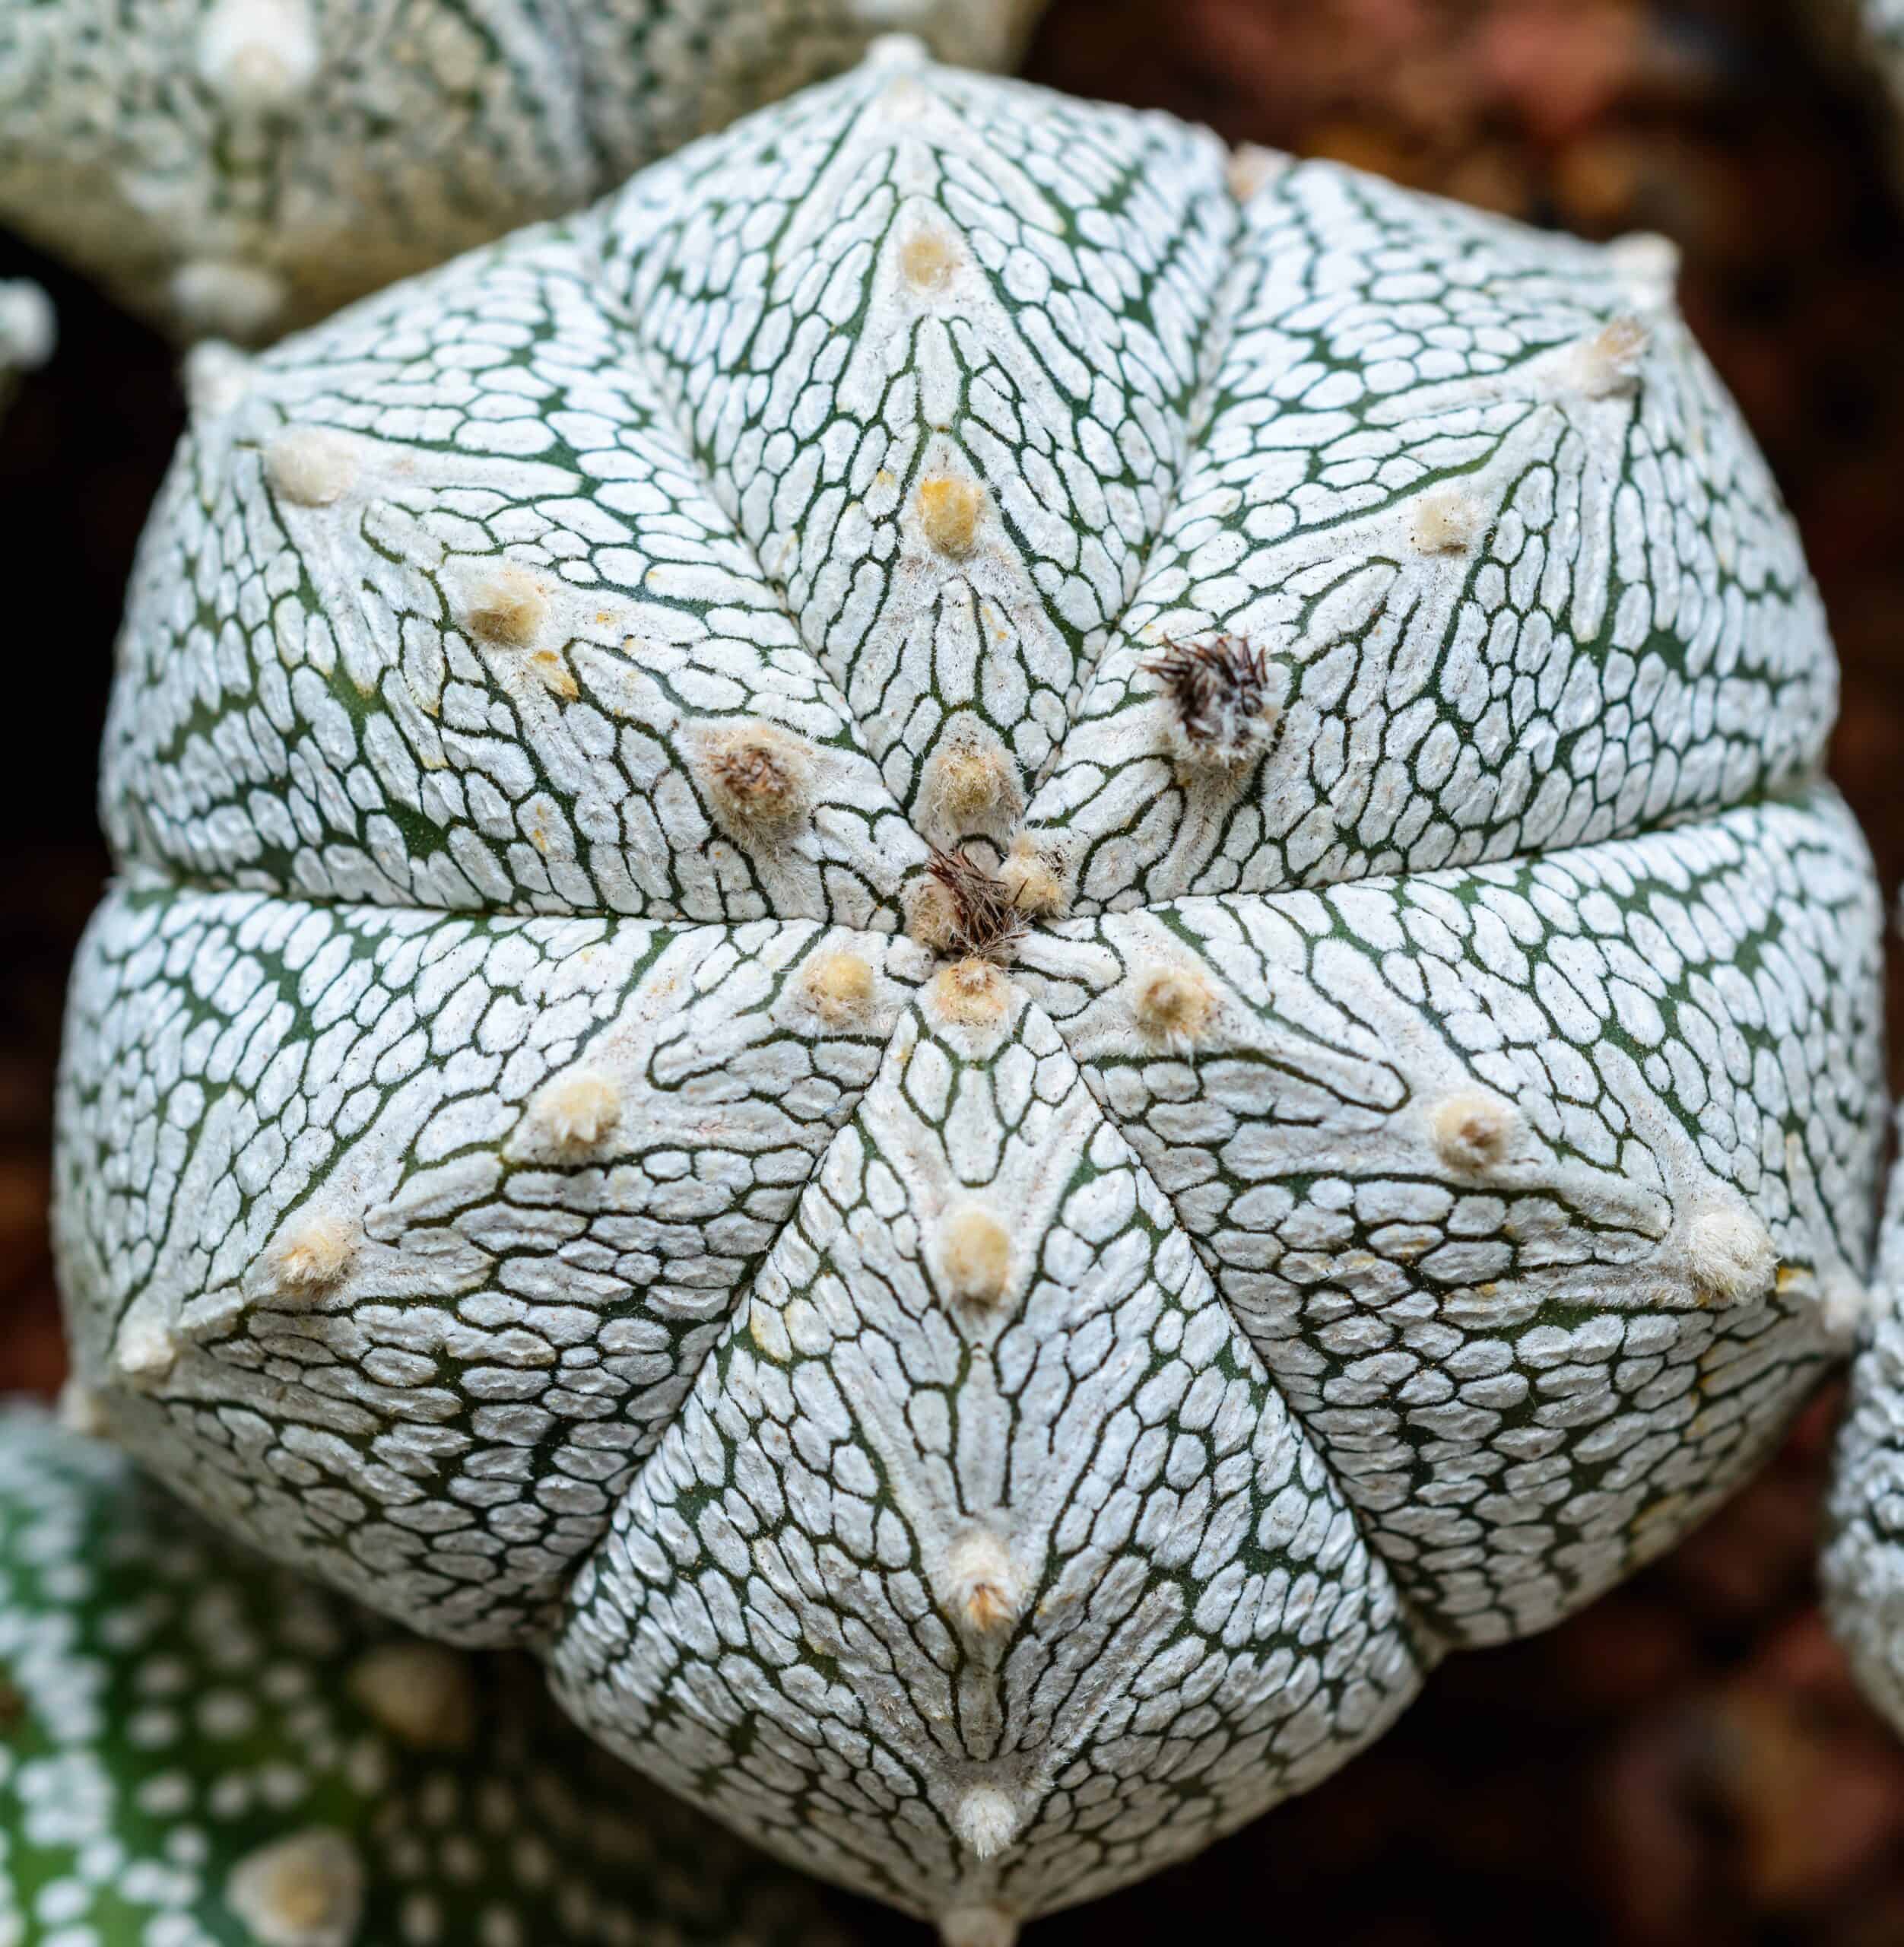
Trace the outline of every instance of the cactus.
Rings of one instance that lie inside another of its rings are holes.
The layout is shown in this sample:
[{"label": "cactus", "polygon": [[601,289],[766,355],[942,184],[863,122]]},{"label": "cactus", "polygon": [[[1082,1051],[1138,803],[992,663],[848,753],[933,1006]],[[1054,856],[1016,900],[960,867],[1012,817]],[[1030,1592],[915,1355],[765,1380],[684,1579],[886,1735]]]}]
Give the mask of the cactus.
[{"label": "cactus", "polygon": [[1819,770],[1836,695],[1831,646],[1794,532],[1745,430],[1674,310],[1668,247],[1549,237],[1330,165],[1240,153],[1179,123],[936,68],[906,43],[644,173],[595,211],[482,251],[255,358],[200,354],[192,423],[143,545],[121,649],[103,796],[121,872],[81,951],[60,1085],[57,1237],[80,1381],[111,1433],[221,1526],[440,1641],[528,1646],[598,1741],[789,1860],[928,1917],[966,1947],[1180,1858],[1336,1767],[1395,1717],[1441,1655],[1547,1626],[1671,1544],[1757,1463],[1852,1328],[1882,1135],[1878,895],[1859,836]]},{"label": "cactus", "polygon": [[592,1947],[662,1939],[713,1947],[846,1947],[804,1883],[624,1772],[571,1730],[511,1657],[478,1657],[424,1643],[215,1536],[105,1448],[17,1402],[0,1408],[0,1938],[87,1947],[436,1947],[436,1943]]},{"label": "cactus", "polygon": [[981,66],[1009,61],[1023,41],[1039,0],[0,0],[0,218],[107,285],[124,302],[184,339],[262,340],[523,224],[577,208],[648,162],[746,110],[851,63],[881,24],[912,24],[950,59]]}]

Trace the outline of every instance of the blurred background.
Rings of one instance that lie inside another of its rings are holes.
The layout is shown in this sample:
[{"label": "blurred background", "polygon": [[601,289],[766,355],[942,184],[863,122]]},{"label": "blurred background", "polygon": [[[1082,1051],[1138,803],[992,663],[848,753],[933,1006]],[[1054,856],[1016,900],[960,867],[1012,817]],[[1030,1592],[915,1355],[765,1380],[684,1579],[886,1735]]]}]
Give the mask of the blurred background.
[{"label": "blurred background", "polygon": [[[1345,160],[1419,187],[1595,237],[1657,229],[1683,246],[1684,308],[1764,445],[1801,525],[1833,621],[1845,673],[1834,771],[1870,834],[1888,892],[1904,874],[1904,155],[1878,84],[1852,58],[1829,0],[1054,0],[1030,58],[1034,78],[1077,93],[1171,110],[1240,139]],[[1179,1927],[1347,1946],[1897,1947],[1904,1942],[1904,1752],[1858,1703],[1817,1612],[1811,1574],[1820,1485],[1839,1399],[1834,1386],[1812,1402],[1771,1470],[1669,1558],[1546,1637],[1446,1664],[1396,1732],[1324,1787],[1160,1880],[1036,1928],[1037,1947],[1154,1940]],[[134,542],[183,417],[170,350],[52,265],[0,238],[0,275],[38,278],[60,309],[61,351],[24,388],[0,435],[0,634],[14,754],[0,783],[0,1388],[55,1389],[62,1371],[44,1219],[51,1082],[66,963],[106,871],[91,797],[112,640]],[[868,1937],[912,1934],[885,1920]]]}]

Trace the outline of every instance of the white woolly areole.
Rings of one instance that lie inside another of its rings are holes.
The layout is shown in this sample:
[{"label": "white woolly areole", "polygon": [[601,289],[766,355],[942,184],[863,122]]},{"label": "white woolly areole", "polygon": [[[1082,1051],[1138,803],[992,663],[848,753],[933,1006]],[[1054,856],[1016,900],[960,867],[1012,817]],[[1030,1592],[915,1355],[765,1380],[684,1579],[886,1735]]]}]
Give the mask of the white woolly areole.
[{"label": "white woolly areole", "polygon": [[169,287],[173,305],[183,323],[197,335],[219,335],[243,341],[254,338],[265,332],[283,307],[286,292],[281,279],[268,270],[240,263],[210,259],[195,259],[182,265],[173,274]]},{"label": "white woolly areole", "polygon": [[1512,1104],[1487,1091],[1477,1089],[1460,1091],[1441,1101],[1430,1110],[1430,1131],[1436,1150],[1443,1163],[1452,1169],[1471,1172],[1493,1167],[1506,1160],[1522,1124],[1519,1113]]},{"label": "white woolly areole", "polygon": [[816,1014],[830,1027],[843,1025],[862,1018],[872,1005],[877,988],[872,964],[862,955],[843,949],[818,954],[805,965],[801,981],[808,1002]]},{"label": "white woolly areole", "polygon": [[1570,383],[1582,395],[1590,399],[1609,399],[1636,389],[1652,335],[1647,326],[1636,317],[1617,318],[1573,347],[1566,355],[1566,370]]},{"label": "white woolly areole", "polygon": [[347,1679],[350,1694],[381,1726],[405,1743],[418,1749],[452,1750],[467,1745],[474,1733],[476,1699],[471,1666],[466,1656],[443,1646],[422,1642],[398,1641],[379,1645],[367,1652],[352,1665]]},{"label": "white woolly areole", "polygon": [[996,1786],[981,1785],[969,1789],[959,1802],[953,1822],[960,1841],[981,1861],[996,1857],[1011,1845],[1018,1831],[1022,1814],[1011,1795]]},{"label": "white woolly areole", "polygon": [[1058,866],[1039,847],[1029,833],[1020,832],[996,875],[1015,909],[1030,917],[1049,920],[1062,917],[1071,898],[1067,879]]},{"label": "white woolly areole", "polygon": [[941,1226],[939,1243],[941,1276],[950,1295],[963,1302],[984,1306],[996,1304],[1003,1296],[1011,1278],[1012,1253],[1009,1236],[1002,1224],[989,1212],[973,1205],[950,1212]]},{"label": "white woolly areole", "polygon": [[[912,33],[893,32],[877,36],[868,43],[864,58],[866,65],[877,68],[916,69],[925,66],[931,59],[929,49],[923,40]],[[889,0],[856,0],[862,18],[870,21],[891,20],[893,13]]]},{"label": "white woolly areole", "polygon": [[1417,550],[1428,554],[1457,554],[1471,551],[1484,538],[1489,525],[1487,506],[1473,491],[1455,483],[1432,489],[1415,503],[1411,523],[1411,539]]},{"label": "white woolly areole", "polygon": [[293,427],[278,434],[266,449],[263,462],[266,478],[277,495],[296,504],[312,507],[329,506],[344,496],[357,474],[357,457],[348,436],[325,427]]},{"label": "white woolly areole", "polygon": [[956,1907],[941,1916],[938,1924],[942,1947],[1014,1947],[1020,1930],[1017,1918],[997,1906],[973,1906]]},{"label": "white woolly areole", "polygon": [[307,1212],[283,1232],[267,1260],[267,1276],[274,1294],[287,1301],[308,1303],[335,1287],[346,1274],[358,1247],[360,1233],[356,1224],[332,1212]]},{"label": "white woolly areole", "polygon": [[956,831],[987,824],[1022,806],[1022,792],[1016,767],[992,736],[983,739],[955,734],[944,742],[930,764],[927,785],[928,808],[938,822]]},{"label": "white woolly areole", "polygon": [[471,589],[462,620],[470,633],[481,640],[505,648],[524,649],[534,644],[546,618],[548,602],[540,579],[530,570],[513,562],[503,564],[478,578]]},{"label": "white woolly areole", "polygon": [[697,754],[698,775],[717,813],[731,828],[771,831],[800,822],[809,817],[814,800],[814,748],[806,739],[768,721],[741,719],[705,726],[699,732]]},{"label": "white woolly areole", "polygon": [[0,282],[0,364],[20,369],[33,369],[45,363],[51,356],[56,342],[56,323],[52,304],[39,286],[24,279]]},{"label": "white woolly areole", "polygon": [[1681,253],[1677,243],[1664,235],[1652,232],[1633,232],[1611,240],[1604,248],[1607,261],[1641,310],[1665,313],[1673,306],[1681,262]]},{"label": "white woolly areole", "polygon": [[1246,202],[1286,171],[1293,160],[1287,153],[1247,142],[1233,150],[1226,168],[1226,180],[1232,193],[1239,202]]},{"label": "white woolly areole", "polygon": [[1131,1014],[1140,1034],[1153,1043],[1179,1051],[1188,1050],[1206,1034],[1217,1009],[1217,997],[1213,984],[1198,967],[1176,961],[1156,961],[1139,967],[1131,977],[1128,990]]},{"label": "white woolly areole", "polygon": [[197,68],[205,83],[233,109],[264,111],[283,108],[297,99],[316,77],[322,59],[316,29],[307,0],[220,0],[202,19],[197,46]]},{"label": "white woolly areole", "polygon": [[555,1077],[538,1093],[531,1106],[530,1118],[537,1131],[553,1146],[563,1150],[583,1153],[598,1148],[614,1129],[621,1113],[621,1093],[613,1076],[594,1069],[578,1069]]},{"label": "white woolly areole", "polygon": [[170,1323],[151,1310],[135,1307],[127,1316],[113,1343],[113,1364],[116,1375],[129,1386],[140,1390],[157,1385],[167,1376],[176,1364],[181,1349],[179,1340]]},{"label": "white woolly areole", "polygon": [[1779,1262],[1773,1240],[1764,1223],[1742,1203],[1725,1200],[1696,1213],[1687,1224],[1684,1248],[1687,1266],[1696,1286],[1709,1302],[1722,1305],[1756,1302],[1769,1294]]},{"label": "white woolly areole", "polygon": [[342,1833],[332,1828],[314,1828],[263,1847],[240,1861],[227,1878],[225,1898],[232,1910],[249,1930],[259,1947],[351,1947],[363,1914],[364,1871],[357,1852]]},{"label": "white woolly areole", "polygon": [[995,1634],[1009,1626],[1018,1613],[1022,1598],[1018,1575],[1004,1541],[990,1529],[975,1526],[957,1537],[947,1554],[943,1588],[943,1604],[965,1628],[981,1637]]}]

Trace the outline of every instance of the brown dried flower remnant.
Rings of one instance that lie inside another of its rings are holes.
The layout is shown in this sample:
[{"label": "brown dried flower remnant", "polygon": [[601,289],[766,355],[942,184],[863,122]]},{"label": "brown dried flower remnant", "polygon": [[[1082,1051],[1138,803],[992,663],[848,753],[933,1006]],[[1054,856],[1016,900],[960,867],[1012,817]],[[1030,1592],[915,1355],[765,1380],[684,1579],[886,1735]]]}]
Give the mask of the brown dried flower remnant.
[{"label": "brown dried flower remnant", "polygon": [[961,849],[948,850],[934,848],[928,867],[937,892],[949,946],[964,956],[1001,960],[1028,929],[1027,916],[1014,902],[1008,887]]},{"label": "brown dried flower remnant", "polygon": [[1265,652],[1240,637],[1224,634],[1202,642],[1180,642],[1166,638],[1161,654],[1144,665],[1145,671],[1160,681],[1173,707],[1176,728],[1186,756],[1238,765],[1252,761],[1268,748],[1280,716],[1280,702],[1272,693],[1273,677]]}]

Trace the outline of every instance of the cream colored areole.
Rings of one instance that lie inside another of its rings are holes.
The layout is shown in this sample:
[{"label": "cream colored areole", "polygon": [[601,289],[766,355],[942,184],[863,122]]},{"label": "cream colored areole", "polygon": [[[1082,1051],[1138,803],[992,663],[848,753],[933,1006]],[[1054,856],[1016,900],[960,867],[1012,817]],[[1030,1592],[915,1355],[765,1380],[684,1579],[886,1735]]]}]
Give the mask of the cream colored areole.
[{"label": "cream colored areole", "polygon": [[1040,0],[0,0],[0,218],[95,278],[178,337],[261,341],[525,223],[576,208],[658,157],[763,103],[849,65],[877,33],[901,26],[928,37],[942,58],[976,67],[1009,65],[1024,40]]},{"label": "cream colored areole", "polygon": [[122,870],[81,951],[61,1088],[58,1233],[79,1371],[114,1434],[200,1507],[269,1552],[449,1643],[527,1644],[597,1739],[788,1859],[937,1920],[964,1947],[1176,1860],[1324,1775],[1392,1722],[1443,1653],[1548,1625],[1670,1544],[1757,1463],[1858,1319],[1881,1129],[1878,897],[1861,841],[1819,772],[1836,681],[1819,602],[1766,468],[1671,306],[1670,252],[1650,239],[1601,249],[1145,116],[937,68],[897,41],[858,69],[652,168],[589,214],[485,249],[255,360],[201,354],[193,418],[136,570],[106,751],[105,816]]}]

